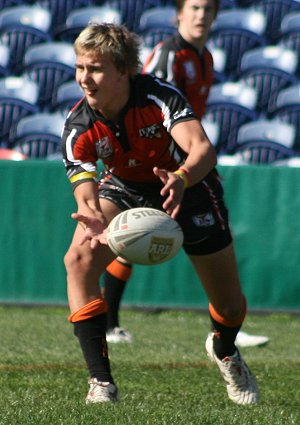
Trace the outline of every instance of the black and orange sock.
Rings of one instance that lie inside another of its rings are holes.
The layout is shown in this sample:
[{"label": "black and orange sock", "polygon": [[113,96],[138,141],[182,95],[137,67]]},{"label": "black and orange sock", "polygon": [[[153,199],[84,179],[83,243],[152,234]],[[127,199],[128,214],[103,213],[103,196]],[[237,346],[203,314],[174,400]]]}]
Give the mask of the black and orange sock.
[{"label": "black and orange sock", "polygon": [[209,305],[209,309],[212,326],[212,330],[214,335],[214,349],[216,356],[220,359],[233,355],[236,350],[235,341],[237,335],[241,327],[245,317],[246,313],[246,303],[244,299],[243,311],[242,314],[238,319],[233,321],[229,321],[223,318],[219,315],[211,304]]},{"label": "black and orange sock", "polygon": [[113,383],[108,355],[108,352],[106,338],[106,313],[101,310],[105,310],[105,305],[102,300],[95,300],[80,309],[68,318],[74,325],[74,333],[78,338],[91,378],[92,376],[103,382],[109,382]]},{"label": "black and orange sock", "polygon": [[127,263],[122,263],[116,259],[108,266],[104,275],[104,289],[105,299],[108,305],[107,324],[107,330],[109,330],[120,326],[119,319],[119,311],[121,300],[127,284],[132,272],[132,265]]}]

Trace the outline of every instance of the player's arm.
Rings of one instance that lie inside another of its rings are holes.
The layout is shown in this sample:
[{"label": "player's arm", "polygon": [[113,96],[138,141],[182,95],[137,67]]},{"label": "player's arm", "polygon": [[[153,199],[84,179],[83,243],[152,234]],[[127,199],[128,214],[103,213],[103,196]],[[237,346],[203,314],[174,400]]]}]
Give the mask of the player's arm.
[{"label": "player's arm", "polygon": [[197,119],[182,121],[175,124],[171,130],[171,134],[175,141],[187,154],[185,162],[177,171],[173,172],[155,167],[153,171],[160,178],[164,185],[161,191],[161,195],[167,197],[162,206],[165,210],[172,218],[176,218],[179,212],[185,189],[199,182],[213,169],[216,164],[216,154],[213,146],[207,137],[201,125]]},{"label": "player's arm", "polygon": [[204,178],[215,166],[217,162],[216,152],[212,144],[209,140],[201,124],[198,120],[194,119],[192,120],[182,121],[175,124],[171,130],[171,134],[176,143],[181,147],[183,151],[187,153],[186,160],[182,166],[187,172],[188,182],[189,186],[196,184]]}]

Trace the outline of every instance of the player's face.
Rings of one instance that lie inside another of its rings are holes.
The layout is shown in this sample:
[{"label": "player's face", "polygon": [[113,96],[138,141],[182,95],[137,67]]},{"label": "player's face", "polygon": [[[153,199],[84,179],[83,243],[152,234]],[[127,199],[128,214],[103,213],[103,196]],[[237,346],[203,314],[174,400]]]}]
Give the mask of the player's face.
[{"label": "player's face", "polygon": [[203,46],[207,39],[212,24],[215,18],[215,13],[216,13],[214,0],[186,0],[186,1],[182,9],[178,14],[179,30],[181,34],[186,40],[192,44],[197,44],[202,43]]},{"label": "player's face", "polygon": [[115,113],[118,113],[120,109],[127,100],[123,97],[128,95],[128,88],[129,82],[127,73],[121,73],[115,66],[111,59],[109,54],[97,54],[80,52],[77,56],[76,61],[76,80],[82,89],[90,106],[104,114],[108,118],[113,117]]}]

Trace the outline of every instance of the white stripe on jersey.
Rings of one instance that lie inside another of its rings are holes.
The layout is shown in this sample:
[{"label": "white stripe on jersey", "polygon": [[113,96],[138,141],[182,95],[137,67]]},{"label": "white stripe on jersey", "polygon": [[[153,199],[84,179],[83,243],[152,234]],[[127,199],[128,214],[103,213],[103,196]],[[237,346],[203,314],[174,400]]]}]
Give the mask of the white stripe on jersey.
[{"label": "white stripe on jersey", "polygon": [[68,136],[66,140],[66,152],[67,160],[74,163],[76,165],[78,165],[82,162],[78,160],[76,161],[73,155],[72,142],[76,134],[77,130],[74,128],[73,128]]},{"label": "white stripe on jersey", "polygon": [[76,134],[77,130],[73,128],[70,133],[66,140],[66,152],[67,160],[71,162],[75,165],[80,165],[82,169],[83,169],[90,172],[96,171],[97,168],[94,163],[84,163],[80,160],[77,160],[74,158],[72,146],[72,142]]},{"label": "white stripe on jersey", "polygon": [[152,100],[159,106],[162,111],[164,117],[164,121],[163,124],[166,128],[169,133],[171,123],[170,116],[170,110],[166,103],[164,102],[156,96],[152,95],[147,95],[147,99],[148,98]]},{"label": "white stripe on jersey", "polygon": [[[150,62],[145,68],[145,72],[151,74],[157,65],[158,62],[160,58],[161,53],[161,49],[156,49],[156,51],[154,53],[153,57]],[[157,76],[159,76],[158,74]]]},{"label": "white stripe on jersey", "polygon": [[175,57],[175,53],[174,51],[170,51],[168,55],[167,64],[167,81],[172,83],[175,84],[174,72],[173,71]]}]

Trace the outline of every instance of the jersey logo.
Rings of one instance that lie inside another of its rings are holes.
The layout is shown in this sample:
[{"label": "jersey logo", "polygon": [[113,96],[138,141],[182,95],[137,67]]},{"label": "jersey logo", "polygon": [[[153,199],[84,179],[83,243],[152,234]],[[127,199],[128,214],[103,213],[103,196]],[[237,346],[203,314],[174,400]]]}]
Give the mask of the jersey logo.
[{"label": "jersey logo", "polygon": [[186,61],[185,63],[184,61],[184,66],[186,74],[188,79],[195,81],[196,77],[196,72],[194,64],[192,61]]},{"label": "jersey logo", "polygon": [[199,93],[201,95],[205,95],[208,91],[208,87],[204,85],[200,88]]},{"label": "jersey logo", "polygon": [[109,138],[106,136],[104,137],[95,143],[97,154],[100,159],[104,159],[109,157],[112,155],[113,151],[113,149],[110,143],[109,142]]},{"label": "jersey logo", "polygon": [[175,120],[189,116],[193,113],[192,112],[191,108],[186,108],[180,111],[176,111],[176,113],[174,113],[173,120]]},{"label": "jersey logo", "polygon": [[139,129],[139,133],[140,137],[151,138],[161,138],[162,136],[160,132],[160,126],[157,124],[153,124],[153,125]]},{"label": "jersey logo", "polygon": [[129,159],[127,165],[129,167],[134,167],[138,165],[139,165],[139,161],[138,163],[135,159]]},{"label": "jersey logo", "polygon": [[192,217],[192,219],[194,223],[197,227],[209,227],[214,225],[215,224],[215,220],[212,213],[203,213],[205,214],[200,214]]}]

